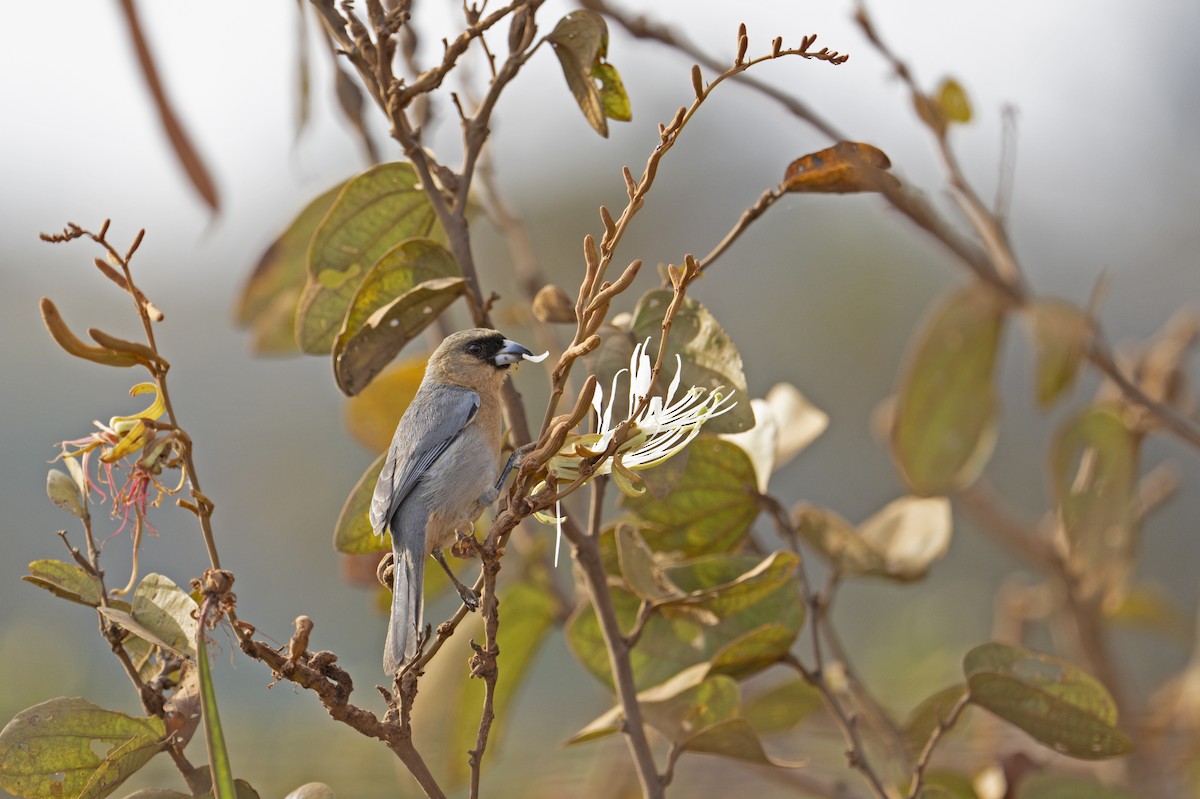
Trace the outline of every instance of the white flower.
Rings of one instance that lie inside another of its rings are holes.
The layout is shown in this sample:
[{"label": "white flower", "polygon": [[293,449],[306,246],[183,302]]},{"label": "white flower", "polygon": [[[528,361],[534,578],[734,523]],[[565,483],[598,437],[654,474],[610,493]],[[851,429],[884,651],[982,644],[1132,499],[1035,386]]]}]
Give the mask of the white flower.
[{"label": "white flower", "polygon": [[[598,428],[595,433],[571,436],[547,464],[548,473],[557,483],[572,483],[579,479],[584,458],[593,458],[607,451],[621,425],[629,422],[629,435],[613,452],[593,467],[590,477],[611,474],[620,490],[627,495],[638,495],[645,491],[636,472],[658,465],[679,452],[693,440],[705,422],[732,409],[737,404],[730,401],[733,393],[722,395],[722,386],[709,390],[694,386],[676,399],[681,379],[681,358],[676,354],[676,371],[664,397],[648,397],[651,388],[653,369],[648,352],[649,340],[635,346],[628,370],[622,369],[613,378],[607,408],[603,402],[603,390],[597,385],[592,401],[598,420]],[[630,388],[625,415],[614,423],[618,379],[626,371],[629,375]],[[557,517],[540,516],[542,521],[558,523],[555,556],[557,566],[561,536],[562,508],[556,507]]]}]

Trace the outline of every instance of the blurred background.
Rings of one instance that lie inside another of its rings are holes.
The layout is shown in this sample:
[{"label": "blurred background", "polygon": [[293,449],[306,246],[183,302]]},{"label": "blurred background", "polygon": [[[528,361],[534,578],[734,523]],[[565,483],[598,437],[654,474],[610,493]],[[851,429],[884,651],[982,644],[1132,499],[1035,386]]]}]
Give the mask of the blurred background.
[{"label": "blurred background", "polygon": [[[157,329],[179,415],[195,440],[201,484],[216,504],[215,524],[223,563],[238,574],[239,615],[283,644],[298,613],[316,620],[313,647],[333,649],[358,681],[357,701],[381,713],[374,691],[385,621],[367,592],[344,583],[330,542],[336,514],[371,456],[346,435],[327,358],[257,359],[230,320],[235,297],[263,250],[312,197],[368,166],[334,104],[330,58],[309,24],[313,108],[309,125],[297,133],[299,35],[296,2],[141,4],[142,23],[175,108],[215,178],[222,208],[211,215],[184,177],[162,132],[116,4],[65,0],[6,8],[7,42],[0,52],[0,365],[0,508],[0,721],[42,700],[68,694],[131,713],[141,709],[86,612],[19,581],[29,561],[65,555],[54,532],[75,522],[45,497],[45,473],[58,441],[85,436],[93,421],[142,408],[126,395],[134,375],[73,360],[53,344],[39,319],[37,299],[48,294],[77,331],[94,325],[131,339],[139,336],[129,302],[89,264],[100,251],[84,242],[50,246],[36,238],[71,221],[96,230],[107,217],[118,247],[146,228],[134,275],[167,318]],[[1200,302],[1200,152],[1195,145],[1200,124],[1200,4],[1173,2],[913,2],[872,4],[876,27],[929,91],[949,75],[965,86],[976,117],[951,135],[968,176],[985,199],[994,194],[1000,169],[1002,108],[1015,107],[1017,130],[1011,238],[1035,291],[1084,303],[1101,274],[1111,282],[1102,321],[1115,342],[1148,337],[1181,305]],[[965,277],[937,244],[873,196],[792,196],[761,218],[694,290],[740,345],[752,394],[760,396],[779,380],[793,382],[832,417],[829,431],[774,479],[771,490],[787,502],[821,503],[857,522],[903,492],[889,457],[868,432],[871,411],[891,392],[910,334],[929,301]],[[688,59],[612,28],[609,51],[631,97],[634,119],[601,139],[587,126],[565,85],[557,60],[544,48],[503,96],[493,121],[493,152],[500,186],[527,223],[543,270],[572,292],[581,271],[580,240],[598,229],[597,205],[623,206],[622,164],[638,172],[657,139],[656,126],[692,97]],[[810,34],[852,58],[843,66],[789,59],[763,66],[756,75],[794,92],[850,138],[883,148],[898,174],[950,210],[933,144],[913,115],[906,91],[853,25],[851,2],[672,2],[653,8],[718,59],[732,59],[738,22],[748,23],[751,55]],[[833,143],[752,90],[729,83],[713,97],[664,163],[645,209],[618,251],[618,261],[679,262],[685,253],[705,254],[792,159]],[[962,651],[990,635],[993,592],[1016,563],[960,522],[949,554],[919,586],[850,585],[833,611],[864,676],[899,713],[956,676]],[[268,797],[319,779],[346,797],[395,796],[396,762],[383,748],[328,720],[315,698],[281,684],[219,636],[218,681],[236,771]],[[562,751],[558,744],[608,706],[608,694],[577,666],[556,634],[541,651],[488,782],[498,795],[569,795],[627,757],[619,739]],[[1004,350],[1002,434],[988,474],[1018,514],[1034,520],[1046,509],[1045,446],[1057,422],[1095,390],[1092,374],[1048,415],[1033,406],[1029,342],[1012,325]],[[1138,578],[1156,585],[1190,629],[1200,557],[1200,457],[1177,442],[1155,437],[1144,450],[1144,466],[1174,461],[1184,489],[1145,525]],[[154,517],[160,536],[145,543],[141,566],[186,584],[205,560],[192,520],[166,509]],[[1144,694],[1187,662],[1189,639],[1135,631],[1118,639],[1120,661]],[[518,303],[502,238],[482,222],[475,241],[487,291]],[[417,3],[423,64],[440,57],[440,38],[456,31],[458,4]],[[458,131],[449,107],[440,106],[432,146],[454,165]],[[125,582],[128,534],[106,542],[105,563]],[[741,786],[776,784],[767,772],[713,762]],[[164,759],[127,784],[181,786]],[[528,367],[517,378],[538,417],[544,375]],[[573,5],[549,1],[539,16],[543,33]],[[401,157],[368,109],[385,161]],[[784,758],[806,755],[805,743],[793,741]]]}]

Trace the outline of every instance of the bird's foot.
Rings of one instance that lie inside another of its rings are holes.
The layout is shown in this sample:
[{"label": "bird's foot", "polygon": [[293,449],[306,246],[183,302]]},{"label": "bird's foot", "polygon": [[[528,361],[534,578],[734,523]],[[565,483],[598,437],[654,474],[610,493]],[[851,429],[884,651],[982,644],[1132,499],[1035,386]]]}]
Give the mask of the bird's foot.
[{"label": "bird's foot", "polygon": [[380,560],[377,566],[376,573],[377,578],[382,585],[387,589],[392,590],[394,585],[395,559],[394,553],[389,552]]}]

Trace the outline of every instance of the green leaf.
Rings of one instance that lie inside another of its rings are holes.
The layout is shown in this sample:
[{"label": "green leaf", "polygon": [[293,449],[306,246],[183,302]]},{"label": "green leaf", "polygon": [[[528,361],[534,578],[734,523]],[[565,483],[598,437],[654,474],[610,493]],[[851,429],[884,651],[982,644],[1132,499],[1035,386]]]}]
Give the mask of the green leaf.
[{"label": "green leaf", "polygon": [[[785,562],[777,559],[765,566],[755,556],[715,555],[678,565],[666,574],[683,591],[694,593],[699,601],[664,608],[650,616],[630,657],[637,686],[652,686],[665,682],[684,669],[703,663],[708,668],[743,676],[763,668],[788,649],[803,623],[804,610],[794,576],[780,578]],[[607,650],[592,606],[584,605],[567,622],[567,642],[582,665],[601,681],[612,686]],[[618,622],[623,630],[631,630],[642,600],[621,586],[613,585],[611,591]],[[724,585],[728,594],[712,593],[708,590]],[[763,630],[776,625],[780,630]]]},{"label": "green leaf", "polygon": [[[675,585],[688,592],[686,596],[661,602],[660,606],[667,607],[679,604],[698,605],[710,610],[717,618],[727,618],[754,606],[785,585],[794,583],[799,556],[791,552],[777,551],[756,564],[753,556],[745,560],[718,555],[702,557],[685,564],[668,569],[667,575]],[[736,569],[738,562],[754,566],[730,579],[731,567]]]},{"label": "green leaf", "polygon": [[745,718],[732,718],[717,722],[699,731],[682,745],[685,750],[701,753],[717,755],[764,765],[768,765],[783,768],[800,768],[807,764],[802,761],[788,761],[769,757],[764,750],[762,744],[750,723]]},{"label": "green leaf", "polygon": [[82,495],[76,481],[67,474],[57,469],[49,469],[47,477],[47,494],[54,505],[74,515],[78,518],[83,518],[87,515]]},{"label": "green leaf", "polygon": [[366,275],[353,297],[335,346],[341,346],[364,325],[371,316],[424,281],[448,277],[461,277],[461,270],[450,252],[440,242],[427,238],[413,238],[402,241],[383,254]]},{"label": "green leaf", "polygon": [[64,599],[81,604],[95,607],[100,604],[102,590],[98,579],[88,573],[79,565],[50,559],[34,561],[29,564],[30,574],[21,578],[26,581],[45,589]]},{"label": "green leaf", "polygon": [[[31,707],[16,715],[0,732],[0,788],[27,799],[70,797],[100,798],[112,793],[128,776],[136,771],[160,750],[166,732],[163,722],[153,717],[139,718],[103,709],[79,698],[56,698]],[[96,746],[107,747],[103,756],[97,753]]]},{"label": "green leaf", "polygon": [[[715,434],[736,433],[750,429],[755,423],[740,354],[731,339],[705,306],[686,296],[675,317],[668,337],[663,368],[657,387],[659,392],[665,391],[675,371],[676,355],[681,357],[681,386],[709,390],[724,386],[724,393],[736,392],[736,405],[729,411],[705,424],[704,431]],[[641,297],[633,313],[632,333],[636,341],[657,340],[661,333],[662,320],[674,294],[668,289],[655,289]],[[650,354],[653,360],[657,350],[653,348]]]},{"label": "green leaf", "polygon": [[751,630],[720,648],[710,659],[711,671],[715,673],[726,674],[737,677],[757,673],[778,662],[787,654],[796,638],[796,631],[784,624],[770,623]]},{"label": "green leaf", "polygon": [[1065,394],[1074,384],[1091,343],[1093,332],[1092,322],[1084,313],[1068,303],[1054,300],[1033,302],[1026,310],[1037,354],[1037,399],[1040,406],[1046,407]]},{"label": "green leaf", "polygon": [[377,457],[358,480],[344,504],[335,526],[334,546],[337,551],[352,555],[391,551],[391,536],[386,530],[383,536],[375,535],[369,519],[370,502],[386,456],[386,450]]},{"label": "green leaf", "polygon": [[618,72],[613,65],[605,63],[596,63],[591,70],[591,77],[599,83],[598,91],[605,117],[619,121],[632,121],[630,101]]},{"label": "green leaf", "polygon": [[[215,690],[207,650],[205,625],[200,622],[195,640],[200,686],[202,718],[204,724],[210,772],[212,779],[214,798],[219,799],[238,799],[222,726],[220,721]],[[202,610],[201,622],[205,621]]]},{"label": "green leaf", "polygon": [[1137,795],[1123,788],[1103,785],[1085,777],[1050,774],[1031,774],[1022,781],[1016,793],[1016,799],[1138,799]]},{"label": "green leaf", "polygon": [[977,646],[966,654],[963,665],[972,702],[1020,728],[1045,745],[1063,754],[1082,759],[1101,759],[1125,755],[1133,749],[1130,740],[1114,726],[1117,720],[1115,702],[1100,683],[1068,662],[1043,654],[994,642]]},{"label": "green leaf", "polygon": [[951,77],[943,80],[938,89],[936,100],[937,106],[943,119],[947,121],[963,124],[969,122],[972,117],[972,109],[966,93],[962,86]]},{"label": "green leaf", "polygon": [[307,281],[296,313],[296,340],[303,353],[328,354],[341,328],[351,301],[370,268],[398,243],[413,237],[429,237],[444,244],[445,236],[410,163],[390,163],[376,166],[346,183],[314,233],[307,260]]},{"label": "green leaf", "polygon": [[954,707],[968,692],[966,684],[957,684],[938,691],[921,702],[910,714],[903,727],[905,741],[911,756],[916,757],[922,751],[932,734],[950,715]]},{"label": "green leaf", "polygon": [[592,78],[594,67],[606,53],[608,36],[606,23],[601,15],[589,10],[578,10],[565,15],[546,38],[552,45],[561,65],[567,84],[589,124],[602,136],[607,137],[608,133],[604,103],[599,90]]},{"label": "green leaf", "polygon": [[1005,306],[989,287],[974,283],[951,294],[935,307],[921,332],[898,393],[891,446],[902,476],[918,495],[947,494],[970,485],[978,477],[992,451],[996,435],[997,402],[993,376],[1005,315]]},{"label": "green leaf", "polygon": [[1114,405],[1098,405],[1087,409],[1067,422],[1054,438],[1050,455],[1050,471],[1054,495],[1069,548],[1071,563],[1082,582],[1081,588],[1088,595],[1103,594],[1108,609],[1118,606],[1124,594],[1133,559],[1139,529],[1136,495],[1140,438],[1125,425],[1120,408]]},{"label": "green leaf", "polygon": [[742,714],[759,734],[767,734],[791,730],[803,719],[824,707],[823,700],[818,689],[802,679],[796,678],[780,684],[745,703]]},{"label": "green leaf", "polygon": [[77,799],[98,799],[109,795],[130,776],[141,768],[163,748],[162,740],[157,736],[145,735],[113,747],[90,777],[79,795]]},{"label": "green leaf", "polygon": [[362,326],[335,345],[333,354],[335,379],[342,391],[349,396],[357,394],[383,369],[389,364],[406,344],[435,319],[456,299],[466,293],[466,280],[460,277],[447,277],[424,281],[379,309],[364,321]]},{"label": "green leaf", "polygon": [[651,493],[625,499],[626,506],[648,524],[641,529],[644,540],[654,552],[673,553],[686,557],[733,549],[745,537],[759,510],[756,498],[756,477],[753,465],[743,450],[729,442],[702,435],[689,445],[686,467],[675,483],[674,488],[664,499],[658,500]]},{"label": "green leaf", "polygon": [[642,599],[654,602],[684,597],[683,593],[671,583],[660,566],[655,563],[653,554],[635,526],[620,523],[614,533],[617,546],[617,552],[620,571],[629,587]]},{"label": "green leaf", "polygon": [[258,354],[283,354],[297,351],[295,332],[296,309],[307,278],[307,254],[315,231],[345,184],[339,183],[310,202],[283,233],[265,251],[242,290],[235,313],[235,320],[239,327],[252,327],[252,350]]}]

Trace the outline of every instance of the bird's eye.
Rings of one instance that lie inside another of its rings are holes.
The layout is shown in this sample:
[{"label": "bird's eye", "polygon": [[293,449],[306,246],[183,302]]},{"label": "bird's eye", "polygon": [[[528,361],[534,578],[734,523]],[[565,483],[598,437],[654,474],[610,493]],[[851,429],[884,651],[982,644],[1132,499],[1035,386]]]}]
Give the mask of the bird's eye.
[{"label": "bird's eye", "polygon": [[477,343],[473,343],[468,345],[467,350],[470,354],[478,356],[482,353],[483,349],[481,345]]}]

